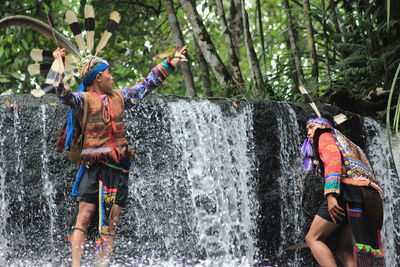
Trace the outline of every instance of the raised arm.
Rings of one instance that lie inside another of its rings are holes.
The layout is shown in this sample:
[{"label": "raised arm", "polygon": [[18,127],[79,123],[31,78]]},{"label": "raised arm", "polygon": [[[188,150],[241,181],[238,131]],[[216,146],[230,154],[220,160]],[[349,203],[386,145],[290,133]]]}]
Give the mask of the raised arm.
[{"label": "raised arm", "polygon": [[58,98],[61,103],[69,106],[73,109],[74,113],[79,113],[83,111],[83,105],[84,97],[82,93],[80,92],[75,92],[73,93],[69,90],[65,88],[63,83],[62,81],[56,89],[56,93]]},{"label": "raised arm", "polygon": [[[69,106],[73,109],[75,113],[80,113],[83,109],[83,103],[84,99],[83,94],[79,92],[73,93],[70,90],[66,89],[62,81],[61,81],[57,88],[56,89],[56,93],[58,98],[61,103]],[[65,58],[64,55],[64,49],[62,48],[57,48],[53,53],[53,58],[59,57]]]},{"label": "raised arm", "polygon": [[175,68],[180,62],[187,61],[184,55],[186,52],[186,45],[180,51],[176,52],[174,58],[171,60],[167,59],[162,62],[153,68],[146,78],[142,81],[129,88],[121,89],[119,90],[123,93],[125,102],[125,108],[128,108],[136,104],[142,100],[146,96],[156,88],[173,72]]}]

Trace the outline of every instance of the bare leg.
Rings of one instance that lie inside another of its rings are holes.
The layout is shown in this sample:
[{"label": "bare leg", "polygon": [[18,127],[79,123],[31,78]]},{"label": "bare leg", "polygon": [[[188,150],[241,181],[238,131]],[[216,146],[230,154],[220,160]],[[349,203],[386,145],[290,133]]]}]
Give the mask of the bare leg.
[{"label": "bare leg", "polygon": [[353,267],[354,265],[354,260],[352,242],[352,236],[350,228],[348,224],[343,226],[343,228],[340,233],[340,238],[338,246],[337,255],[340,260],[345,267]]},{"label": "bare leg", "polygon": [[85,244],[86,234],[85,230],[87,230],[89,226],[91,218],[95,210],[95,204],[84,202],[79,202],[79,210],[75,225],[76,229],[72,234],[72,267],[78,267],[81,265],[81,261]]},{"label": "bare leg", "polygon": [[311,251],[314,257],[317,261],[322,267],[336,267],[337,265],[334,257],[331,251],[327,245],[322,241],[330,234],[336,229],[339,225],[324,219],[318,215],[315,216],[308,233],[307,234],[305,240]]},{"label": "bare leg", "polygon": [[97,265],[98,267],[107,266],[111,257],[111,255],[114,239],[116,232],[120,214],[122,209],[119,205],[114,204],[110,215],[108,226],[109,233],[110,235],[106,237],[106,241],[108,245],[107,247],[103,248],[101,248],[97,255],[98,259],[98,263]]}]

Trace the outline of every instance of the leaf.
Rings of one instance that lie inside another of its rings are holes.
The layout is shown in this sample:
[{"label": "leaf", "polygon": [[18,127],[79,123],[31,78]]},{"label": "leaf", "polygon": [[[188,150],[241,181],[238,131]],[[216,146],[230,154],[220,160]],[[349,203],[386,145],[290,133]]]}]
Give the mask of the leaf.
[{"label": "leaf", "polygon": [[26,40],[24,39],[21,40],[21,41],[24,49],[28,51],[29,50],[29,46]]},{"label": "leaf", "polygon": [[10,81],[10,80],[3,76],[0,76],[0,83],[9,83]]}]

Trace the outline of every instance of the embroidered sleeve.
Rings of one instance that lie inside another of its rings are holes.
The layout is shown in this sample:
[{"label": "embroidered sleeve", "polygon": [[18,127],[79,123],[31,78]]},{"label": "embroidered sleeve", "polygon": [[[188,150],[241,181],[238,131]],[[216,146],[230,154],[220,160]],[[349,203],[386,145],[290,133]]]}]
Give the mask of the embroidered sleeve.
[{"label": "embroidered sleeve", "polygon": [[173,72],[174,68],[169,59],[162,62],[153,68],[146,78],[142,81],[129,88],[121,89],[119,90],[123,93],[125,102],[125,107],[128,108],[136,104],[142,100],[146,96],[156,88]]},{"label": "embroidered sleeve", "polygon": [[341,153],[337,146],[334,138],[332,133],[327,132],[322,134],[319,138],[318,146],[318,150],[319,154],[324,166],[324,174],[325,178],[324,193],[325,196],[330,193],[340,194],[340,186],[342,167]]},{"label": "embroidered sleeve", "polygon": [[69,90],[65,88],[63,83],[60,83],[58,87],[56,89],[56,93],[58,98],[61,103],[67,105],[71,107],[75,113],[79,113],[83,111],[83,104],[84,98],[83,94],[79,92],[75,92],[73,93]]}]

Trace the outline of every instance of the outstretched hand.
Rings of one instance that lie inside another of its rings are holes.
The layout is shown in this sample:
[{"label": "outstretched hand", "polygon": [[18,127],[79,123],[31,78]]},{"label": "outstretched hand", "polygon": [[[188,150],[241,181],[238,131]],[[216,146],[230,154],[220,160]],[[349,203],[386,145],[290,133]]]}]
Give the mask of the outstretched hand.
[{"label": "outstretched hand", "polygon": [[65,48],[57,48],[57,49],[53,51],[52,55],[55,60],[58,56],[62,56],[60,57],[63,58],[65,57]]},{"label": "outstretched hand", "polygon": [[186,44],[183,48],[178,51],[176,51],[174,56],[172,60],[171,59],[171,64],[175,67],[177,65],[182,62],[186,62],[188,61],[186,57],[185,56],[187,47]]}]

